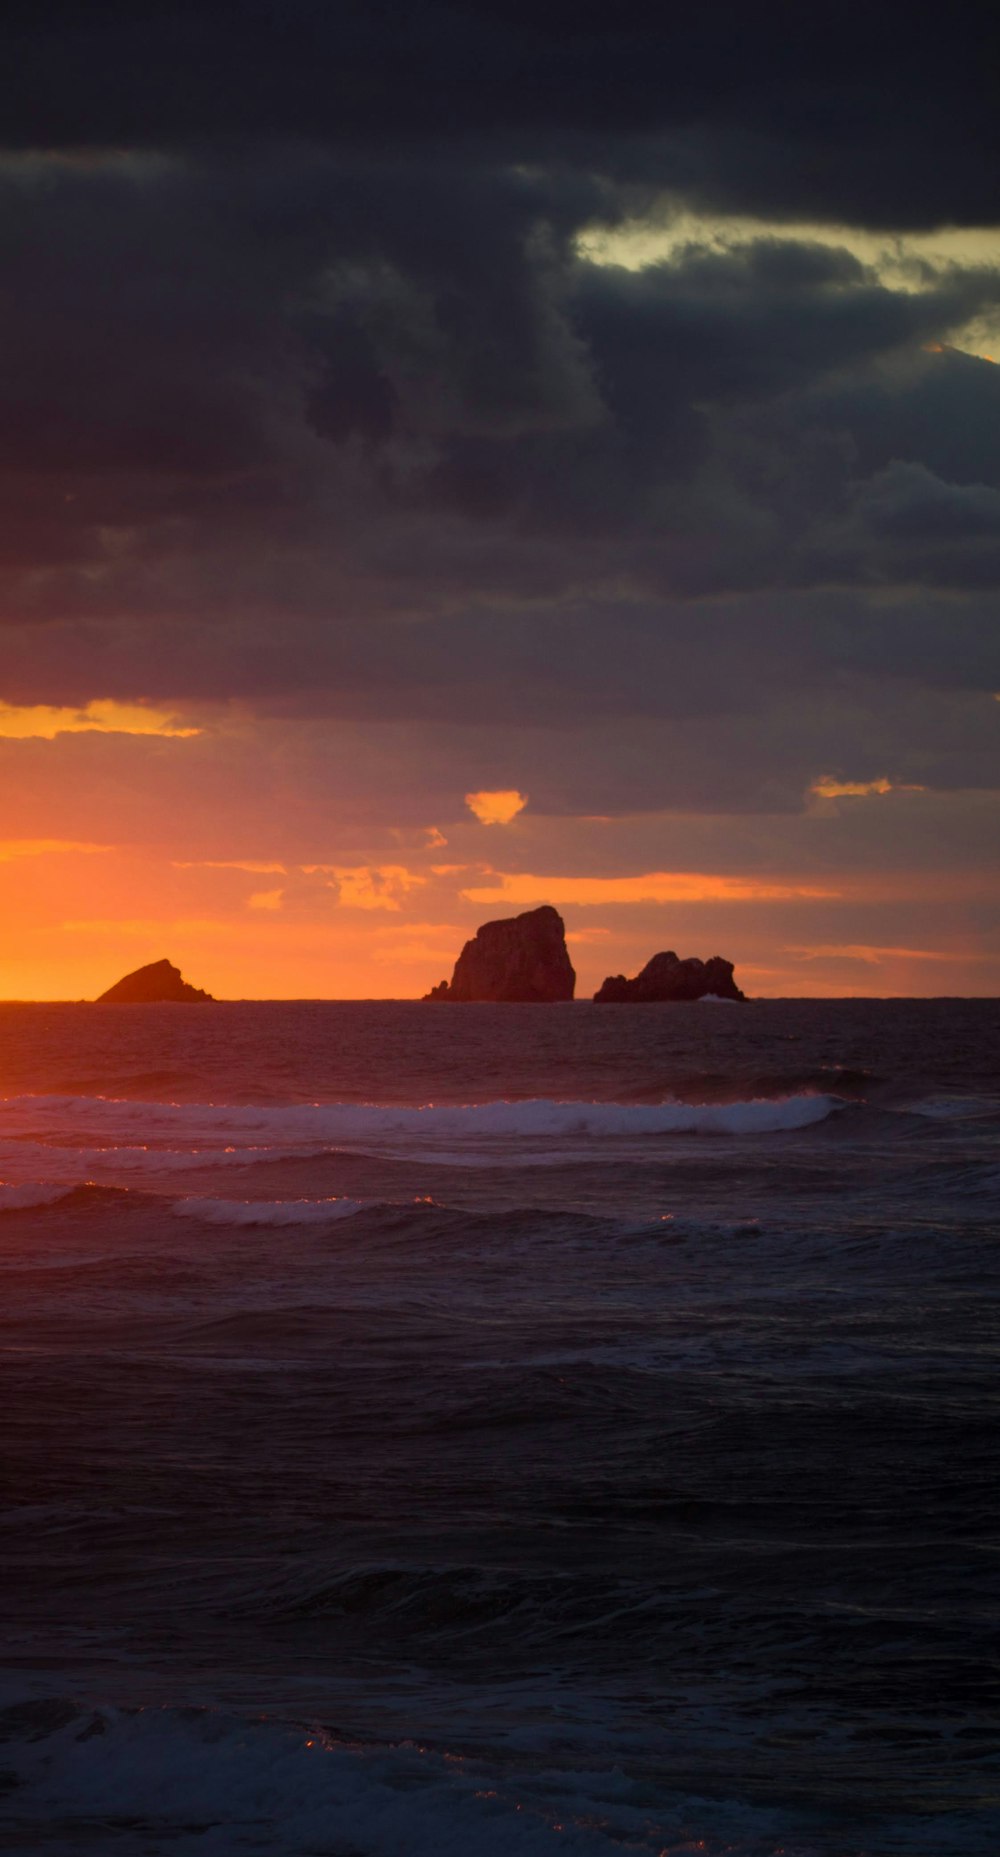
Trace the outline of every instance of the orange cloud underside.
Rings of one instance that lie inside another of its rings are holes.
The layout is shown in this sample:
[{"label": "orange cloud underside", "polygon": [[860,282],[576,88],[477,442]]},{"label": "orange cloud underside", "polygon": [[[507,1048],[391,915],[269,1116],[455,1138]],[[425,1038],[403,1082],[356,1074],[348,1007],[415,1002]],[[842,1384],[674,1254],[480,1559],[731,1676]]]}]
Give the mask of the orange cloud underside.
[{"label": "orange cloud underside", "polygon": [[870,965],[879,965],[888,960],[900,960],[934,962],[968,961],[982,958],[979,954],[957,952],[953,950],[933,950],[894,946],[883,946],[867,944],[828,944],[789,946],[784,952],[805,960],[839,960],[858,961]]},{"label": "orange cloud underside", "polygon": [[926,791],[922,786],[892,782],[884,776],[866,782],[840,778],[832,775],[822,775],[815,780],[810,789],[811,793],[820,798],[859,797],[884,796],[890,793],[915,793]]},{"label": "orange cloud underside", "polygon": [[242,860],[185,860],[171,859],[172,867],[179,870],[229,870],[255,874],[269,874],[284,875],[288,873],[285,863],[266,861]]},{"label": "orange cloud underside", "polygon": [[485,790],[467,793],[464,802],[482,824],[508,824],[525,808],[528,796],[513,789]]},{"label": "orange cloud underside", "polygon": [[94,700],[80,708],[41,705],[20,706],[0,701],[0,737],[11,739],[40,739],[53,740],[60,735],[92,732],[108,734],[146,735],[186,738],[201,734],[200,728],[180,725],[169,712],[139,703],[122,703],[108,699]]},{"label": "orange cloud underside", "polygon": [[346,866],[321,864],[300,866],[303,873],[310,876],[325,872],[332,880],[330,887],[336,890],[341,904],[347,907],[399,912],[408,893],[426,883],[426,877],[402,865]]},{"label": "orange cloud underside", "polygon": [[690,872],[657,871],[634,877],[556,877],[496,873],[492,882],[463,889],[462,894],[469,901],[484,904],[522,904],[526,906],[548,902],[561,905],[591,906],[647,903],[742,902],[832,898],[839,892],[819,886]]}]

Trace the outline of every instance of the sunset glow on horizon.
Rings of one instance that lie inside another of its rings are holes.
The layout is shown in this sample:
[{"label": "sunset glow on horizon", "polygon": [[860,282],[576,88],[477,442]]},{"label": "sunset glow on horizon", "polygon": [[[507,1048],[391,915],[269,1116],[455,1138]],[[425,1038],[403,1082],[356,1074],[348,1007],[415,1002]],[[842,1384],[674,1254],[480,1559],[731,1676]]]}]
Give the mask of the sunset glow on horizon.
[{"label": "sunset glow on horizon", "polygon": [[[994,991],[998,980],[997,955],[981,935],[982,908],[996,906],[1000,882],[977,867],[954,871],[948,896],[940,896],[934,870],[886,862],[879,833],[857,835],[855,789],[832,797],[831,782],[810,782],[798,811],[775,817],[763,846],[737,815],[625,814],[620,819],[516,814],[504,829],[514,868],[498,871],[489,853],[496,827],[469,818],[463,795],[433,798],[447,833],[367,822],[363,829],[373,856],[357,860],[362,829],[357,820],[341,829],[351,860],[333,858],[321,807],[312,818],[307,856],[302,837],[281,856],[240,854],[240,842],[276,848],[287,836],[280,811],[259,803],[271,783],[259,758],[257,788],[240,784],[196,847],[189,840],[190,809],[165,831],[178,792],[175,765],[143,765],[141,796],[157,835],[145,844],[134,838],[136,783],[126,778],[104,789],[103,824],[117,829],[105,843],[41,836],[0,842],[0,998],[92,998],[128,970],[166,955],[217,998],[419,997],[447,971],[480,921],[550,902],[565,918],[579,976],[577,997],[587,998],[610,972],[635,972],[659,949],[728,956],[752,994]],[[649,865],[644,853],[668,848],[675,854],[711,852],[715,869]],[[914,817],[911,795],[875,782],[877,806],[898,809],[901,832]],[[75,753],[76,739],[8,743],[6,755]],[[907,939],[915,908],[941,939]],[[66,818],[65,790],[53,783],[50,818]],[[812,816],[809,798],[823,784],[829,817]],[[158,752],[181,756],[206,744],[166,742]],[[75,778],[73,814],[94,812]],[[117,755],[148,754],[147,744],[122,742]],[[930,797],[938,833],[949,806]],[[856,840],[853,860],[843,857],[844,831]],[[288,736],[270,748],[281,765]],[[96,737],[92,752],[108,753],[108,738]],[[452,861],[439,863],[443,835]],[[90,775],[106,782],[106,764]]]},{"label": "sunset glow on horizon", "polygon": [[[586,790],[573,810],[545,803],[560,790],[535,741],[524,743],[529,777],[521,787],[466,786],[422,730],[241,715],[238,724],[189,706],[94,699],[77,707],[0,707],[0,757],[7,811],[26,836],[0,838],[0,998],[92,998],[129,970],[166,955],[216,997],[419,997],[441,978],[481,921],[550,903],[564,914],[579,975],[577,997],[587,998],[610,972],[635,972],[660,949],[732,958],[750,993],[994,992],[1000,984],[997,940],[986,928],[1000,905],[1000,879],[977,852],[992,832],[992,800],[986,793],[937,791],[907,776],[810,773],[755,815],[718,805],[596,812]],[[478,747],[458,739],[454,748],[470,772],[496,748],[487,734]],[[940,881],[944,845],[950,846],[947,883]],[[913,911],[919,910],[923,933],[912,938]],[[526,811],[529,788],[541,797]]]}]

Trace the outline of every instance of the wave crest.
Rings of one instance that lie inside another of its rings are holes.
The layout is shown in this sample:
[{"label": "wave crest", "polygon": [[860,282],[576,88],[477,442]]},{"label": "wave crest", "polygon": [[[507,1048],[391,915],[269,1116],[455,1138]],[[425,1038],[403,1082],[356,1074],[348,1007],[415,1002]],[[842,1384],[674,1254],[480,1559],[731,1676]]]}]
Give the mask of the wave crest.
[{"label": "wave crest", "polygon": [[174,1202],[172,1209],[175,1214],[197,1219],[204,1223],[235,1226],[283,1226],[327,1222],[353,1216],[375,1202],[339,1197],[285,1201],[238,1201],[192,1196]]},{"label": "wave crest", "polygon": [[806,1091],[781,1098],[702,1103],[666,1100],[653,1104],[543,1099],[497,1100],[478,1103],[406,1105],[340,1102],[265,1107],[217,1104],[187,1105],[125,1101],[102,1098],[26,1097],[9,1099],[0,1106],[0,1133],[10,1138],[57,1138],[61,1146],[95,1146],[102,1140],[120,1143],[124,1165],[157,1168],[177,1167],[180,1143],[210,1144],[204,1149],[189,1147],[182,1162],[193,1167],[201,1161],[231,1165],[265,1157],[275,1159],[275,1146],[368,1144],[399,1141],[542,1139],[581,1135],[591,1138],[639,1137],[672,1134],[756,1134],[798,1129],[823,1120],[841,1105],[834,1095]]},{"label": "wave crest", "polygon": [[75,1184],[63,1185],[39,1183],[14,1184],[0,1183],[0,1212],[7,1212],[40,1208],[54,1204],[71,1196],[77,1189]]}]

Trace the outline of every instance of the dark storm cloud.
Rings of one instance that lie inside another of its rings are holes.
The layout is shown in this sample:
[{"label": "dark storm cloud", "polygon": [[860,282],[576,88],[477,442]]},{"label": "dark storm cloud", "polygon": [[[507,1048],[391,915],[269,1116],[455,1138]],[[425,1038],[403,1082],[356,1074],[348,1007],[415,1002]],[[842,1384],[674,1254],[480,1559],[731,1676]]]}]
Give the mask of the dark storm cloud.
[{"label": "dark storm cloud", "polygon": [[[670,526],[697,531],[709,497],[715,545],[708,560],[685,562],[668,552],[665,581],[693,593],[777,578],[811,577],[794,552],[813,516],[822,517],[849,497],[852,476],[864,474],[863,447],[877,464],[878,400],[890,403],[899,445],[885,432],[890,457],[920,458],[925,450],[959,454],[961,409],[927,377],[954,369],[951,357],[922,355],[921,347],[1000,299],[1000,271],[942,272],[917,293],[888,287],[847,251],[800,243],[761,240],[728,253],[690,248],[640,272],[579,264],[563,295],[564,313],[586,355],[603,416],[582,421],[575,431],[524,433],[515,448],[502,436],[449,436],[429,481],[430,494],[472,515],[501,515],[520,508],[532,528],[661,530]],[[967,366],[958,397],[977,404],[964,441],[965,475],[981,461],[996,471],[998,447],[987,409],[1000,408],[1000,372],[964,356]]]},{"label": "dark storm cloud", "polygon": [[[359,624],[352,615],[286,619],[277,604],[253,616],[239,610],[207,624],[195,607],[180,619],[99,623],[87,620],[10,631],[5,647],[5,691],[17,701],[79,702],[95,691],[125,700],[141,691],[184,703],[236,698],[265,716],[406,721],[556,729],[610,721],[620,727],[638,718],[674,721],[757,717],[783,702],[800,707],[806,736],[815,706],[862,706],[873,721],[880,687],[887,707],[915,689],[989,700],[985,726],[996,737],[997,714],[991,694],[1000,684],[1000,640],[992,598],[862,601],[848,593],[769,594],[715,601],[542,606],[528,611],[479,606],[405,625]],[[882,737],[874,724],[875,759],[882,754]]]},{"label": "dark storm cloud", "polygon": [[[499,591],[536,593],[535,544],[547,534],[588,548],[603,536],[607,559],[585,570],[621,574],[620,542],[640,538],[656,590],[710,591],[794,576],[796,547],[877,464],[881,427],[898,430],[904,460],[961,449],[961,415],[930,375],[956,371],[951,356],[919,354],[1000,296],[998,272],[956,269],[927,277],[919,292],[888,288],[846,251],[768,239],[728,253],[691,248],[639,274],[579,262],[570,235],[606,199],[602,188],[555,177],[349,166],[287,153],[267,164],[229,165],[123,160],[90,168],[46,162],[6,171],[0,191],[0,223],[9,286],[0,310],[7,374],[0,412],[0,463],[24,498],[23,523],[8,525],[11,549],[46,548],[45,512],[53,529],[48,559],[66,558],[74,534],[89,566],[98,529],[144,527],[151,557],[197,548],[199,523],[215,546],[269,534],[300,552],[287,599],[310,598],[301,552],[347,531],[347,554],[393,558],[395,532],[450,512],[470,525],[490,577],[500,525],[510,552]],[[481,592],[475,561],[446,526],[418,548],[430,586],[456,575],[458,594]],[[983,413],[968,422],[966,477],[990,444]],[[981,403],[996,399],[996,372],[965,357]],[[105,562],[108,594],[133,561]],[[704,548],[677,545],[704,531]],[[956,398],[975,398],[964,377]]]},{"label": "dark storm cloud", "polygon": [[83,9],[67,0],[11,0],[4,13],[9,49],[3,68],[3,133],[9,147],[175,146],[224,139],[305,137],[332,146],[384,151],[453,145],[506,160],[569,163],[614,174],[635,186],[673,187],[716,208],[814,215],[894,227],[989,222],[993,214],[1000,137],[985,8],[882,5],[850,13],[826,0],[803,9],[797,0],[753,6],[725,0],[695,8],[655,8],[629,0],[612,8],[554,0],[542,7],[524,0],[454,0],[451,5],[336,7],[313,0],[206,0],[196,8],[102,0]]},{"label": "dark storm cloud", "polygon": [[[242,472],[289,451],[282,394],[306,388],[306,412],[319,433],[339,441],[357,431],[387,437],[399,391],[387,377],[377,350],[384,345],[407,398],[403,416],[418,425],[502,426],[559,422],[575,393],[573,341],[546,297],[546,278],[570,234],[602,198],[599,187],[498,172],[469,182],[459,171],[345,167],[287,154],[238,166],[127,159],[86,164],[34,161],[0,171],[0,235],[4,264],[4,388],[0,419],[0,463],[23,469],[140,470],[190,480]],[[547,254],[527,250],[535,232],[544,233]]]},{"label": "dark storm cloud", "polygon": [[[297,3],[284,6],[10,8],[0,188],[0,582],[6,699],[77,702],[95,695],[242,700],[269,713],[468,726],[603,730],[594,768],[568,776],[558,742],[537,777],[551,807],[661,804],[667,787],[697,804],[793,803],[822,744],[884,772],[881,747],[946,784],[958,779],[954,745],[922,759],[912,691],[955,692],[976,703],[1000,683],[993,596],[1000,583],[1000,369],[954,345],[1000,302],[1000,268],[968,261],[876,268],[848,249],[802,235],[692,243],[638,272],[583,259],[577,235],[683,205],[892,228],[982,222],[994,211],[986,65],[949,25],[884,9],[847,31],[831,9],[713,7],[651,27],[644,10],[493,5],[355,10]],[[684,727],[685,772],[651,769],[656,728]],[[985,781],[991,719],[977,707],[969,780]],[[788,703],[802,712],[801,730],[760,722]],[[646,750],[610,741],[641,718]]]},{"label": "dark storm cloud", "polygon": [[811,424],[850,431],[858,474],[865,477],[887,467],[894,460],[920,462],[941,478],[963,484],[1000,483],[1000,368],[974,355],[947,349],[931,356],[902,350],[851,376],[815,381],[801,398],[801,416]]},{"label": "dark storm cloud", "polygon": [[[814,569],[826,577],[908,585],[939,585],[953,589],[992,589],[1000,585],[1000,491],[988,485],[945,483],[921,464],[895,461],[861,485],[845,522],[831,524],[827,549],[820,538],[814,552]],[[970,662],[968,647],[962,658],[967,668]]]}]

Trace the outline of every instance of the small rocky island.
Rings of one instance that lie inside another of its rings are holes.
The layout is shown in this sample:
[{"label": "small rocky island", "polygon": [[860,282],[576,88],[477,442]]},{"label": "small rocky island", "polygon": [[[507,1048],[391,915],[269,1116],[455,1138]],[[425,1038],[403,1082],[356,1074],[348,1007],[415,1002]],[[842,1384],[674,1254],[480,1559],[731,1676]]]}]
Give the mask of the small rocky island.
[{"label": "small rocky island", "polygon": [[546,905],[515,917],[490,922],[480,927],[474,938],[466,943],[456,963],[451,982],[443,981],[424,997],[430,1000],[472,1002],[547,1003],[573,1000],[576,976],[566,948],[564,921],[553,907]]},{"label": "small rocky island", "polygon": [[673,1001],[695,1001],[708,997],[733,1001],[744,1001],[746,996],[735,984],[733,963],[716,956],[706,962],[694,957],[682,960],[671,950],[653,956],[639,974],[629,980],[621,975],[608,977],[594,996],[596,1003],[653,1003]]},{"label": "small rocky island", "polygon": [[146,965],[125,976],[100,996],[97,1003],[194,1003],[211,1001],[212,995],[185,982],[179,969],[165,959]]}]

